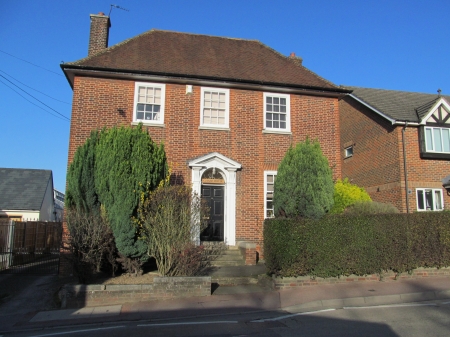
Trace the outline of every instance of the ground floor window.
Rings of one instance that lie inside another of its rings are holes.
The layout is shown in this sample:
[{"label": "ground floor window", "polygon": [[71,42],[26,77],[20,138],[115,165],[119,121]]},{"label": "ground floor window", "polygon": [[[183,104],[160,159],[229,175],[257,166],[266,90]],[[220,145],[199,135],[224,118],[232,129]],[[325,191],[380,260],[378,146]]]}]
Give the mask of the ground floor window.
[{"label": "ground floor window", "polygon": [[274,184],[277,173],[277,171],[265,171],[264,174],[264,189],[265,207],[264,205],[265,218],[270,218],[274,217],[273,196],[274,188]]},{"label": "ground floor window", "polygon": [[416,189],[417,211],[438,211],[443,210],[443,195],[441,189],[432,189],[420,188]]}]

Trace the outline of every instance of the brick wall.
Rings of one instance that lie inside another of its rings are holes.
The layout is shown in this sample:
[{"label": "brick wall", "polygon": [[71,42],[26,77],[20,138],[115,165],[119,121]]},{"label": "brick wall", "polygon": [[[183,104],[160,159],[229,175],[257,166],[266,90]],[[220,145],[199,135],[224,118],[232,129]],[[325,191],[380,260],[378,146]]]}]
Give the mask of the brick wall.
[{"label": "brick wall", "polygon": [[[194,86],[192,94],[186,94],[186,85],[166,84],[164,127],[151,126],[147,127],[152,139],[157,142],[163,141],[173,176],[180,182],[189,184],[191,179],[191,170],[186,163],[191,159],[213,152],[218,152],[242,164],[242,170],[237,172],[236,191],[236,240],[255,242],[259,248],[262,242],[262,225],[264,218],[264,170],[276,170],[288,147],[293,143],[305,140],[308,135],[312,139],[318,139],[334,173],[334,178],[341,178],[341,163],[339,149],[339,119],[337,99],[311,96],[291,95],[291,135],[263,133],[263,91],[230,89],[230,104],[229,131],[199,129],[200,121],[200,86]],[[132,120],[134,93],[134,81],[80,77],[75,78],[68,163],[70,163],[77,148],[84,143],[91,130],[105,126],[110,127],[114,125],[130,125]]]},{"label": "brick wall", "polygon": [[[402,166],[399,160],[399,145],[401,148],[401,139],[399,140],[396,128],[389,122],[358,102],[347,96],[339,102],[340,111],[341,143],[340,153],[342,161],[342,177],[348,177],[352,183],[366,188],[372,199],[379,202],[391,203],[401,210],[403,204],[400,185]],[[344,149],[353,144],[353,156],[344,160]]]},{"label": "brick wall", "polygon": [[409,203],[410,211],[417,211],[416,198],[416,188],[437,188],[443,190],[444,206],[446,209],[450,209],[450,199],[442,185],[442,179],[446,176],[450,174],[450,160],[422,159],[420,157],[419,142],[419,127],[407,127],[405,131],[405,142],[407,163],[408,185],[408,189],[413,192],[409,196]]},{"label": "brick wall", "polygon": [[[339,102],[340,114],[341,140],[342,176],[349,178],[351,182],[365,188],[374,201],[394,204],[402,212],[406,212],[406,198],[403,157],[402,131],[403,126],[396,126],[363,105],[347,96]],[[450,162],[443,160],[420,159],[418,127],[410,126],[405,129],[405,143],[407,163],[408,183],[410,212],[417,211],[415,190],[417,187],[442,188],[441,179],[450,173]],[[344,159],[344,148],[353,144],[354,148],[352,157]],[[445,208],[450,208],[450,199],[443,188]]]},{"label": "brick wall", "polygon": [[450,268],[418,268],[409,273],[396,273],[391,271],[380,274],[375,274],[362,276],[352,275],[339,277],[321,278],[320,277],[312,278],[310,276],[290,277],[285,278],[277,277],[273,277],[272,279],[262,278],[260,282],[274,289],[279,290],[293,289],[294,288],[311,286],[329,284],[336,284],[356,282],[377,282],[381,281],[385,282],[394,281],[401,279],[417,279],[435,277],[450,276]]},{"label": "brick wall", "polygon": [[62,307],[68,307],[75,308],[89,306],[94,306],[118,304],[129,302],[172,299],[179,298],[209,296],[211,295],[211,277],[155,277],[152,284],[132,285],[67,285],[62,289],[61,296]]}]

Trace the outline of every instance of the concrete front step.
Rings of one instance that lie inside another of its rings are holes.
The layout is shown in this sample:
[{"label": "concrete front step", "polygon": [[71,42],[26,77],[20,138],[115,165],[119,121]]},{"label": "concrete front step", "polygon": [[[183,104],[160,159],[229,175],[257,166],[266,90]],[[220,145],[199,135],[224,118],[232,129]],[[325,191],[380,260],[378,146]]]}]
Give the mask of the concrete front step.
[{"label": "concrete front step", "polygon": [[[211,263],[210,264],[215,267],[230,266],[241,266],[245,265],[245,261],[242,255],[238,246],[226,246],[226,249],[223,250],[220,255],[214,255]],[[213,246],[219,244],[212,242],[203,242],[207,250],[209,246]]]},{"label": "concrete front step", "polygon": [[244,266],[245,264],[245,262],[241,259],[240,261],[234,260],[220,260],[222,261],[215,260],[210,263],[210,265],[214,267],[229,266]]}]

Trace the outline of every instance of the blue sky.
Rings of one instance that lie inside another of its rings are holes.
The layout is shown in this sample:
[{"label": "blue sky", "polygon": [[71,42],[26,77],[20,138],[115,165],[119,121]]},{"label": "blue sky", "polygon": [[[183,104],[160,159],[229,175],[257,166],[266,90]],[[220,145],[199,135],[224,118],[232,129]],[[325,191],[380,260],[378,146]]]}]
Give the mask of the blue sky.
[{"label": "blue sky", "polygon": [[111,2],[129,10],[112,9],[109,46],[154,28],[185,32],[258,40],[285,55],[294,52],[303,58],[303,65],[334,83],[366,87],[434,93],[440,88],[443,94],[450,94],[450,56],[448,15],[450,8],[450,0],[421,1],[413,0],[368,0],[364,1],[342,0],[289,0],[268,1],[264,0],[189,0],[142,1],[134,0],[71,0],[28,0],[14,1],[2,0],[0,6],[0,167],[52,169],[55,187],[64,191],[69,137],[72,91],[59,66],[62,61],[69,62],[85,57],[87,53],[90,19],[88,14],[109,13]]}]

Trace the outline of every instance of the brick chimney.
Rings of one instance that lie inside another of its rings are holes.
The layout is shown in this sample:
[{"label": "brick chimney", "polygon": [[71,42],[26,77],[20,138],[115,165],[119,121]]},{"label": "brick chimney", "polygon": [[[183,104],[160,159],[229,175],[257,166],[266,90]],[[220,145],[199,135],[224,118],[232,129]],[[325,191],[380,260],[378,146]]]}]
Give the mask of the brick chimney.
[{"label": "brick chimney", "polygon": [[295,63],[296,65],[301,66],[302,66],[302,61],[304,60],[300,57],[296,56],[297,55],[293,52],[292,51],[289,57],[289,59]]},{"label": "brick chimney", "polygon": [[91,56],[107,48],[108,46],[109,29],[111,26],[110,22],[109,17],[102,12],[96,15],[91,13],[90,17],[91,21],[90,30],[89,44],[88,51],[88,56]]}]

